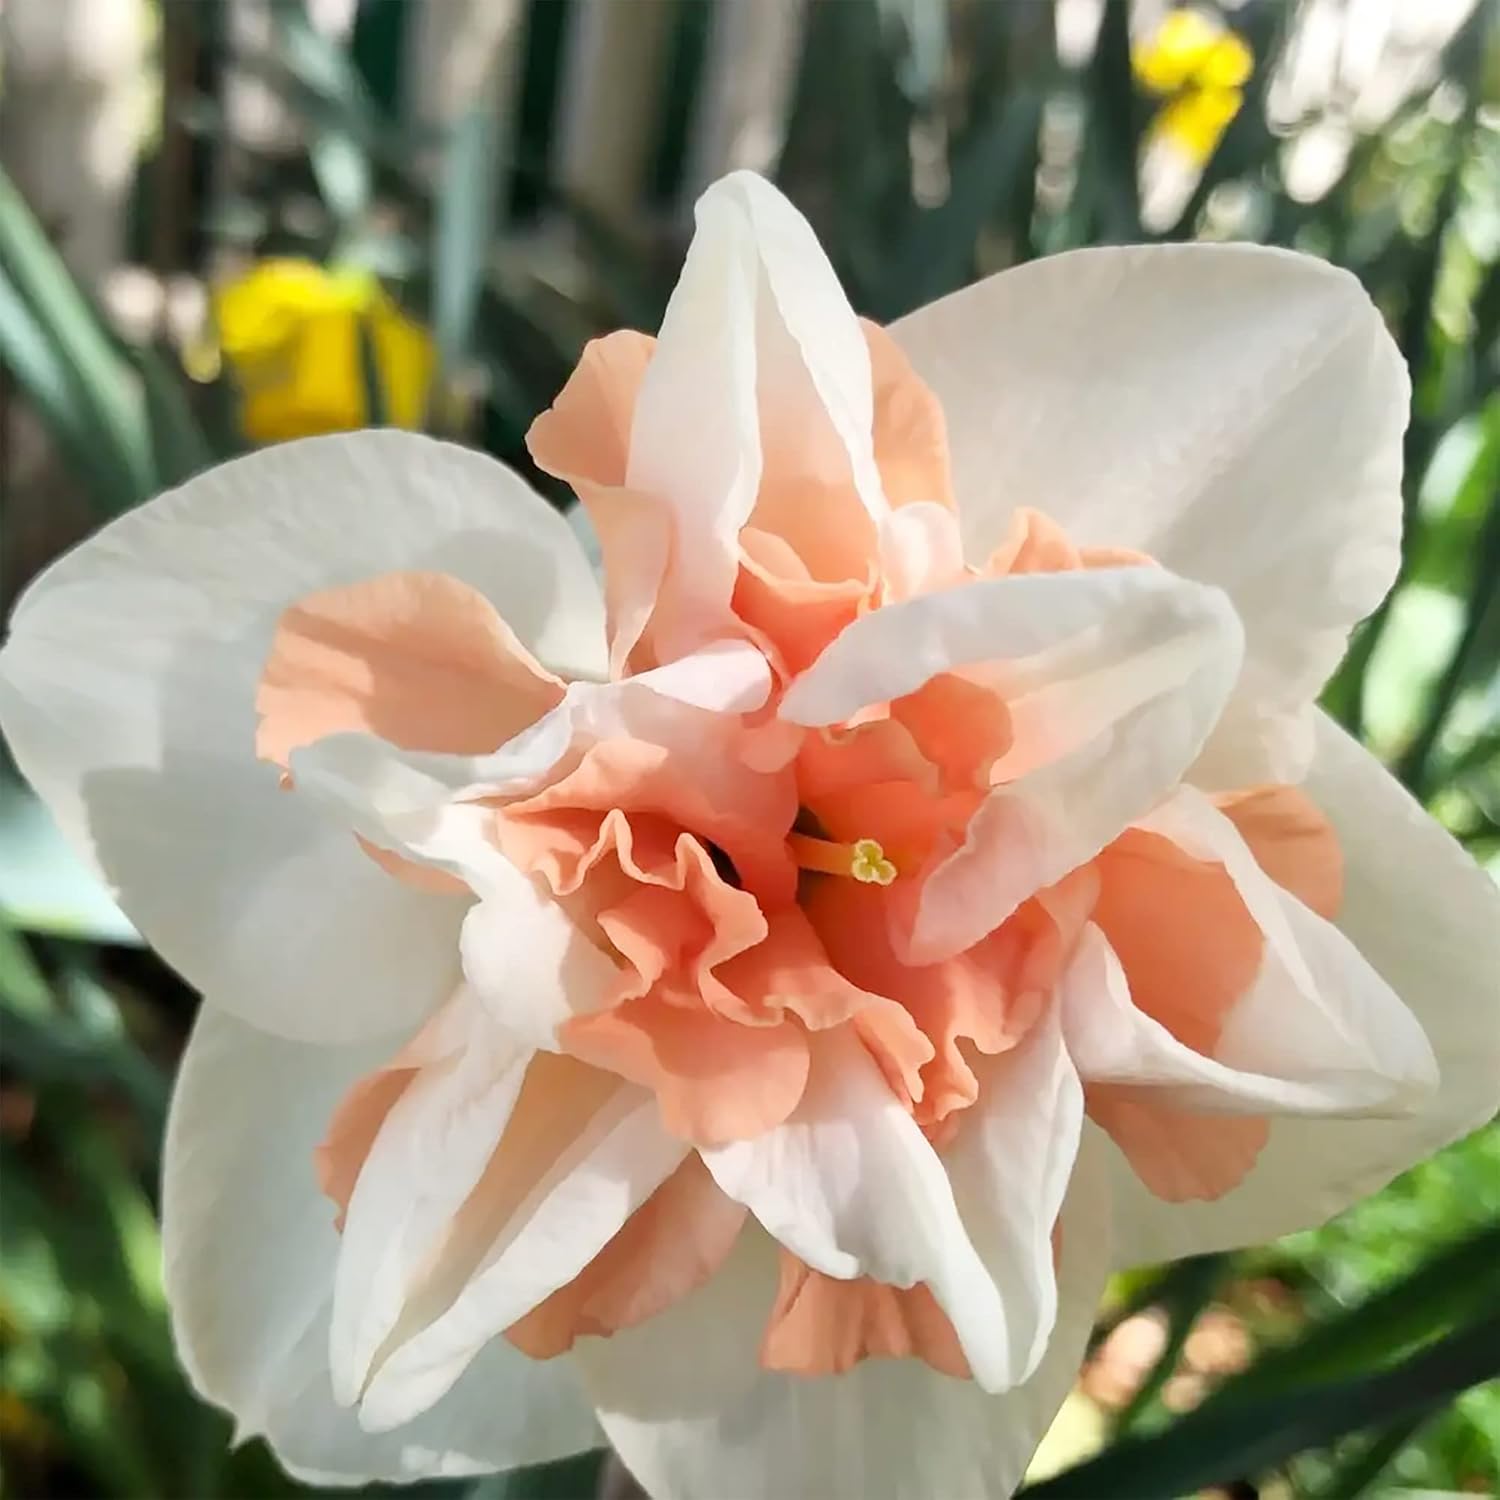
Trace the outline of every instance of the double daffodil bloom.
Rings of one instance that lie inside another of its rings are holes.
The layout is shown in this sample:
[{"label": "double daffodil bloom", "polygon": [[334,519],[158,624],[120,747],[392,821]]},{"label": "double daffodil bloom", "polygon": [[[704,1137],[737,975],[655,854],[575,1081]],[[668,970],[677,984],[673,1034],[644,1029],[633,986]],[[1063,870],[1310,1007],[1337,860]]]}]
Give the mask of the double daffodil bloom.
[{"label": "double daffodil bloom", "polygon": [[1259,1240],[1319,1221],[1494,1113],[1500,1088],[1500,896],[1458,846],[1313,703],[1349,635],[1396,574],[1407,375],[1378,315],[1353,277],[1308,258],[1246,246],[1085,250],[1008,271],[882,329],[856,319],[806,222],[767,182],[739,173],[710,188],[661,331],[598,339],[528,439],[536,462],[573,485],[599,534],[603,598],[571,528],[513,473],[479,454],[399,432],[291,442],[225,465],[121,519],[48,570],[19,604],[0,664],[0,713],[20,764],[143,933],[205,995],[171,1108],[164,1177],[165,1274],[179,1350],[198,1389],[310,1478],[407,1480],[555,1459],[608,1438],[651,1496],[907,1499],[1009,1493],[1074,1378],[1111,1269]]},{"label": "double daffodil bloom", "polygon": [[435,351],[428,333],[404,314],[370,273],[355,269],[326,269],[308,260],[274,259],[258,263],[244,274],[217,287],[212,300],[219,353],[241,394],[241,426],[247,437],[265,443],[363,427],[377,419],[367,400],[366,356],[361,351],[362,340],[368,340],[368,363],[382,390],[384,424],[414,429],[423,423],[435,368]]},{"label": "double daffodil bloom", "polygon": [[1169,11],[1148,40],[1135,49],[1132,60],[1136,78],[1144,89],[1167,99],[1152,125],[1153,136],[1172,144],[1197,166],[1207,162],[1243,103],[1243,87],[1253,71],[1253,56],[1245,40],[1199,10],[1186,8]]}]

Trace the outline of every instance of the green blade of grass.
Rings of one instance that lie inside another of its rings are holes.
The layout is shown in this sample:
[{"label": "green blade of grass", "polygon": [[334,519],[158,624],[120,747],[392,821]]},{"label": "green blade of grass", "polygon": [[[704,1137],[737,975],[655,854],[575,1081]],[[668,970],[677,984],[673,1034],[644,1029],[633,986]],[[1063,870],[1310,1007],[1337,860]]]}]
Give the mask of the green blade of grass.
[{"label": "green blade of grass", "polygon": [[107,448],[110,462],[122,468],[119,490],[141,501],[157,489],[141,395],[134,377],[86,296],[82,292],[8,175],[0,168],[0,272],[12,283],[11,316],[17,302],[26,306],[71,375],[71,384],[79,405],[78,425],[97,434],[95,440]]}]

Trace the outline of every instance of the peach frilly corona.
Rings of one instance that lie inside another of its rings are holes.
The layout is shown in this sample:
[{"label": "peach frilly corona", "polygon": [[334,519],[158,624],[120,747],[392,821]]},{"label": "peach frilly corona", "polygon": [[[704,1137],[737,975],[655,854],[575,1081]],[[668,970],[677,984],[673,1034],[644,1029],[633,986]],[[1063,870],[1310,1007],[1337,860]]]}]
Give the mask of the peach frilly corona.
[{"label": "peach frilly corona", "polygon": [[1314,708],[1315,695],[1397,568],[1406,373],[1355,280],[1308,258],[1249,247],[1118,248],[1065,255],[1002,274],[881,330],[855,318],[807,224],[765,181],[740,173],[710,188],[660,333],[600,338],[528,437],[533,459],[576,491],[602,562],[602,595],[575,530],[509,471],[480,455],[405,433],[373,432],[295,442],[224,465],[113,524],[39,578],[16,610],[0,676],[0,710],[18,761],[141,930],[205,997],[170,1115],[164,1201],[167,1282],[179,1351],[197,1386],[300,1475],[409,1480],[552,1460],[608,1438],[653,1497],[1008,1494],[1075,1376],[1103,1280],[1116,1267],[1263,1239],[1319,1221],[1493,1113],[1500,1075],[1495,888],[1382,770]]}]

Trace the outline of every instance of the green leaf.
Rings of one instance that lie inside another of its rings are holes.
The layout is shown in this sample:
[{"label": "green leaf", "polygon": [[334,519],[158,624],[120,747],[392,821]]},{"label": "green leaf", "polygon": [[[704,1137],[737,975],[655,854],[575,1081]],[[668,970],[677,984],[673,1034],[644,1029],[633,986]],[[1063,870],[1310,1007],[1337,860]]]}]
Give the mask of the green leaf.
[{"label": "green leaf", "polygon": [[367,318],[360,318],[357,327],[359,363],[364,397],[364,422],[366,426],[379,427],[388,425],[389,414],[384,381],[380,366],[371,323]]},{"label": "green leaf", "polygon": [[1199,1316],[1212,1300],[1228,1273],[1229,1263],[1223,1254],[1206,1254],[1185,1259],[1175,1266],[1169,1293],[1160,1299],[1168,1318],[1168,1335],[1166,1343],[1147,1377],[1119,1416],[1118,1431],[1130,1431],[1155,1409],[1158,1397],[1178,1365],[1190,1334]]},{"label": "green leaf", "polygon": [[1377,1434],[1321,1484],[1307,1492],[1305,1500],[1355,1500],[1373,1493],[1372,1487],[1396,1456],[1412,1439],[1425,1424],[1424,1416],[1397,1421]]},{"label": "green leaf", "polygon": [[1500,1372],[1500,1315],[1493,1310],[1500,1299],[1500,1224],[1450,1248],[1412,1276],[1355,1309],[1319,1327],[1298,1344],[1273,1352],[1164,1432],[1150,1437],[1126,1437],[1098,1458],[1023,1492],[1031,1500],[1156,1500],[1263,1473],[1306,1449],[1324,1446],[1349,1433],[1416,1418],[1440,1408],[1450,1397]]},{"label": "green leaf", "polygon": [[137,498],[127,476],[110,463],[107,451],[101,447],[87,411],[83,393],[57,345],[0,266],[0,360],[32,404],[65,461],[88,486],[108,514],[128,507]]},{"label": "green leaf", "polygon": [[432,258],[433,277],[431,318],[442,371],[449,377],[462,369],[472,354],[474,322],[486,273],[489,246],[495,222],[499,175],[495,149],[499,130],[497,115],[481,89],[479,101],[454,122],[444,150],[436,212]]},{"label": "green leaf", "polygon": [[1437,1410],[1455,1394],[1500,1374],[1500,1314],[1493,1314],[1451,1334],[1392,1369],[1335,1383],[1237,1403],[1212,1399],[1156,1437],[1123,1440],[1095,1460],[1021,1492],[1030,1500],[1156,1500],[1263,1473],[1305,1449],[1325,1445],[1348,1433]]},{"label": "green leaf", "polygon": [[1132,70],[1128,5],[1105,5],[1088,81],[1091,100],[1088,129],[1088,148],[1095,169],[1089,176],[1099,203],[1103,243],[1120,243],[1139,239],[1141,230],[1136,161],[1143,129],[1143,104],[1137,92]]},{"label": "green leaf", "polygon": [[130,355],[141,377],[149,420],[155,465],[162,487],[173,486],[212,466],[217,457],[189,402],[183,375],[171,354],[154,348],[143,347],[131,350]]},{"label": "green leaf", "polygon": [[311,111],[314,130],[308,153],[322,199],[341,226],[354,226],[365,216],[370,204],[373,176],[366,144],[384,133],[383,122],[353,61],[345,50],[315,27],[299,0],[273,0],[272,10],[279,60],[298,83],[325,107]]},{"label": "green leaf", "polygon": [[949,194],[938,208],[915,211],[906,229],[890,253],[877,310],[883,316],[897,316],[959,288],[972,278],[978,237],[994,215],[1016,195],[1018,184],[1035,173],[1043,99],[1038,91],[1023,88],[1014,93],[996,113],[961,144],[956,153]]},{"label": "green leaf", "polygon": [[341,224],[357,224],[364,216],[371,202],[372,173],[369,161],[353,135],[342,130],[328,129],[319,133],[309,146],[309,157],[323,201]]},{"label": "green leaf", "polygon": [[[11,284],[6,309],[13,320],[17,300],[26,305],[69,374],[69,385],[79,401],[79,428],[107,449],[107,461],[122,466],[118,494],[142,501],[157,489],[140,390],[128,366],[86,296],[81,291],[7,174],[0,168],[0,276]],[[54,379],[48,386],[54,400],[62,393]]]},{"label": "green leaf", "polygon": [[36,1020],[51,1015],[54,1003],[50,988],[25,942],[8,924],[0,920],[0,1005],[13,1014]]},{"label": "green leaf", "polygon": [[1265,1354],[1238,1379],[1223,1388],[1216,1400],[1237,1400],[1302,1384],[1339,1379],[1390,1361],[1500,1303],[1500,1223],[1465,1238],[1434,1255],[1416,1271],[1342,1315],[1316,1326],[1297,1343]]}]

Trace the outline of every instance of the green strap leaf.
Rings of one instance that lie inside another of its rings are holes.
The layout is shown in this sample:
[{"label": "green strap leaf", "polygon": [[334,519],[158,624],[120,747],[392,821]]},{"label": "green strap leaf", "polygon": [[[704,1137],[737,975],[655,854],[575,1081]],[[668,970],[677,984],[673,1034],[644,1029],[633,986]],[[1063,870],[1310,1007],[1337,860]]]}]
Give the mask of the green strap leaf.
[{"label": "green strap leaf", "polygon": [[1031,1500],[1157,1500],[1264,1473],[1304,1450],[1324,1446],[1349,1433],[1419,1419],[1469,1387],[1500,1374],[1500,1314],[1495,1311],[1500,1270],[1500,1224],[1454,1246],[1396,1286],[1317,1329],[1298,1344],[1272,1353],[1163,1433],[1123,1439],[1098,1458],[1023,1492]]},{"label": "green strap leaf", "polygon": [[472,354],[475,316],[486,274],[487,258],[495,221],[500,169],[495,156],[500,124],[482,89],[478,101],[455,121],[444,151],[434,226],[432,320],[442,370],[447,378],[461,370]]},{"label": "green strap leaf", "polygon": [[[11,320],[19,323],[17,304],[27,307],[55,357],[68,372],[68,386],[79,409],[74,424],[107,449],[108,461],[122,470],[111,499],[129,495],[128,503],[148,498],[157,487],[141,394],[137,383],[107,329],[61,259],[8,175],[0,168],[0,277],[10,284],[5,308]],[[29,370],[35,379],[38,362],[33,334]],[[55,378],[47,386],[54,400],[61,395]]]}]

